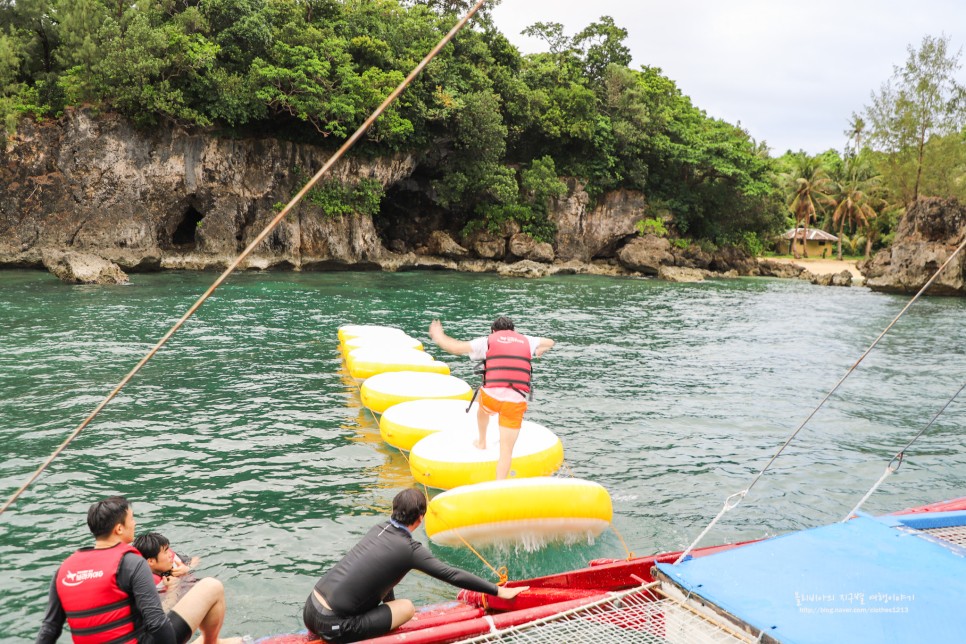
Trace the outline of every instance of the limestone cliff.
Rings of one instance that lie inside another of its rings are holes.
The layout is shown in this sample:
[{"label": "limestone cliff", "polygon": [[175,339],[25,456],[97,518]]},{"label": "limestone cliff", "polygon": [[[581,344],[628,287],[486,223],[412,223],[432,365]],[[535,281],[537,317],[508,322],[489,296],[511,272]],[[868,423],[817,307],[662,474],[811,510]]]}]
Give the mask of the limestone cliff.
[{"label": "limestone cliff", "polygon": [[[872,260],[860,266],[868,286],[873,290],[902,293],[915,293],[926,283],[963,240],[966,233],[966,208],[955,199],[923,198],[910,207],[899,223],[892,246],[879,251]],[[966,295],[966,255],[961,253],[937,278],[927,293],[936,295]]]},{"label": "limestone cliff", "polygon": [[[57,122],[36,123],[24,120],[0,158],[0,265],[41,266],[44,251],[82,250],[116,261],[124,270],[148,270],[160,268],[205,268],[225,265],[256,236],[276,212],[275,204],[287,202],[330,155],[329,150],[272,139],[230,139],[167,127],[143,132],[113,114],[94,116],[85,110],[74,110]],[[292,267],[373,265],[385,252],[369,216],[326,217],[313,205],[304,201],[255,252],[248,265],[260,267],[287,265]],[[345,181],[366,177],[390,185],[408,176],[416,165],[413,156],[403,155],[363,161],[348,158],[332,169],[332,177]]]},{"label": "limestone cliff", "polygon": [[[68,252],[90,253],[114,262],[125,271],[220,268],[229,264],[332,154],[329,149],[271,138],[232,138],[205,131],[170,127],[141,130],[115,114],[76,109],[54,122],[21,121],[16,135],[0,153],[0,266],[43,267],[45,255]],[[255,268],[404,270],[426,268],[434,231],[445,231],[459,239],[463,223],[458,214],[442,212],[428,197],[431,187],[425,159],[409,153],[369,159],[347,158],[334,167],[329,177],[349,184],[362,178],[379,181],[386,190],[381,212],[374,217],[360,214],[331,217],[305,199],[251,256],[245,267]],[[637,270],[616,262],[619,248],[636,235],[633,223],[646,216],[647,202],[642,194],[625,190],[609,193],[593,204],[579,183],[570,178],[568,195],[552,203],[549,218],[558,227],[553,245],[539,244],[511,226],[504,233],[466,241],[470,270],[499,270],[500,266],[524,260],[576,270],[575,263],[605,262],[604,270],[637,274]]]}]

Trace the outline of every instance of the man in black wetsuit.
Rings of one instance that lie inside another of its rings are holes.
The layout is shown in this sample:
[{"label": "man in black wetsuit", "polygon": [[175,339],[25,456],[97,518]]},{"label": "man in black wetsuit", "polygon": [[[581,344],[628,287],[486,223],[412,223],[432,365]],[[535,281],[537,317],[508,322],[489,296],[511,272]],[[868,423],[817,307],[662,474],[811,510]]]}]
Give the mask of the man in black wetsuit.
[{"label": "man in black wetsuit", "polygon": [[414,604],[408,599],[395,599],[393,589],[409,571],[415,569],[458,587],[511,599],[529,587],[499,587],[470,573],[441,563],[419,542],[413,539],[411,534],[421,523],[427,508],[425,495],[417,489],[406,489],[395,496],[391,518],[374,526],[360,542],[317,582],[304,607],[303,619],[307,628],[327,642],[345,643],[385,635],[410,620],[415,614]]},{"label": "man in black wetsuit", "polygon": [[241,638],[218,640],[225,613],[224,591],[221,582],[213,578],[202,579],[165,615],[151,571],[145,559],[131,546],[136,524],[131,506],[124,497],[116,496],[91,504],[86,521],[95,539],[95,546],[77,550],[60,566],[51,583],[47,610],[36,643],[49,644],[57,641],[67,620],[75,641],[92,642],[150,642],[154,644],[184,644],[199,627],[204,644],[241,642]]}]

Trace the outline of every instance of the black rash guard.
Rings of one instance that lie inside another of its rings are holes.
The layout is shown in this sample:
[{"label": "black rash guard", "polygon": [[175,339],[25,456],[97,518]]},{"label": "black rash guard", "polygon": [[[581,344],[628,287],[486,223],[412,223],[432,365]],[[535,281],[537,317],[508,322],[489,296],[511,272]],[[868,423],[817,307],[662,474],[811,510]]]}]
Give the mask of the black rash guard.
[{"label": "black rash guard", "polygon": [[343,616],[360,615],[393,598],[392,590],[410,570],[414,569],[461,588],[495,595],[499,592],[496,585],[463,570],[449,566],[435,558],[429,550],[413,538],[406,529],[397,527],[387,521],[372,527],[363,539],[317,582],[315,588],[326,600],[333,611]]},{"label": "black rash guard", "polygon": [[[126,553],[118,566],[117,579],[118,586],[130,596],[134,598],[135,606],[132,611],[135,621],[135,627],[139,642],[150,642],[154,644],[175,644],[175,632],[163,610],[157,589],[150,569],[145,559],[136,553]],[[56,589],[56,572],[50,587],[48,605],[41,628],[36,640],[36,644],[51,644],[57,641],[62,631],[66,616]]]}]

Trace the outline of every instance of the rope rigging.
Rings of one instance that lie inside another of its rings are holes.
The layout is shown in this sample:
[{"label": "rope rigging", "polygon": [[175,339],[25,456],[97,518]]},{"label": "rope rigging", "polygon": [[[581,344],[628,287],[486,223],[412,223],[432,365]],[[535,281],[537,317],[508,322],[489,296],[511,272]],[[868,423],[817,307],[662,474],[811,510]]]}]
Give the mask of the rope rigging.
[{"label": "rope rigging", "polygon": [[61,444],[11,496],[0,508],[1,516],[93,420],[102,410],[187,321],[214,292],[235,270],[271,233],[316,184],[347,152],[436,56],[462,29],[484,4],[487,0],[478,0],[422,60],[413,69],[409,74],[326,162],[319,170],[236,258],[214,282],[98,405],[71,433]]},{"label": "rope rigging", "polygon": [[962,392],[966,387],[965,382],[922,429],[901,449],[894,455],[887,465],[883,474],[878,480],[847,515],[843,520],[843,523],[856,516],[860,509],[868,499],[882,484],[889,476],[897,471],[901,465],[909,448],[928,430],[945,411],[949,406]]},{"label": "rope rigging", "polygon": [[945,261],[876,338],[817,405],[797,427],[752,480],[750,484],[745,488],[728,496],[725,500],[721,510],[690,545],[685,549],[674,563],[676,564],[686,559],[697,545],[725,514],[739,505],[741,501],[750,491],[805,426],[825,404],[844,382],[857,368],[898,321],[907,311],[927,290],[935,281],[942,272],[963,249],[966,245],[966,236],[964,239]]}]

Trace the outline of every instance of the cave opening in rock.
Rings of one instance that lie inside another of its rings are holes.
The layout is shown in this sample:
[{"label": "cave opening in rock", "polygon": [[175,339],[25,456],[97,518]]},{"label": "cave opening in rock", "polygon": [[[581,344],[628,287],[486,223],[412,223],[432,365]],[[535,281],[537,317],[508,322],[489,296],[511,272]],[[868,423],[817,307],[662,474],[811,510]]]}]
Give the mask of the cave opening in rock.
[{"label": "cave opening in rock", "polygon": [[390,250],[397,252],[407,252],[425,244],[431,231],[441,228],[447,224],[446,213],[429,198],[427,188],[415,179],[411,179],[387,188],[381,203],[379,213],[373,217],[373,222],[383,244]]},{"label": "cave opening in rock", "polygon": [[192,206],[189,206],[184,213],[181,220],[175,230],[172,237],[172,244],[177,247],[193,247],[196,242],[196,235],[198,228],[205,216]]}]

